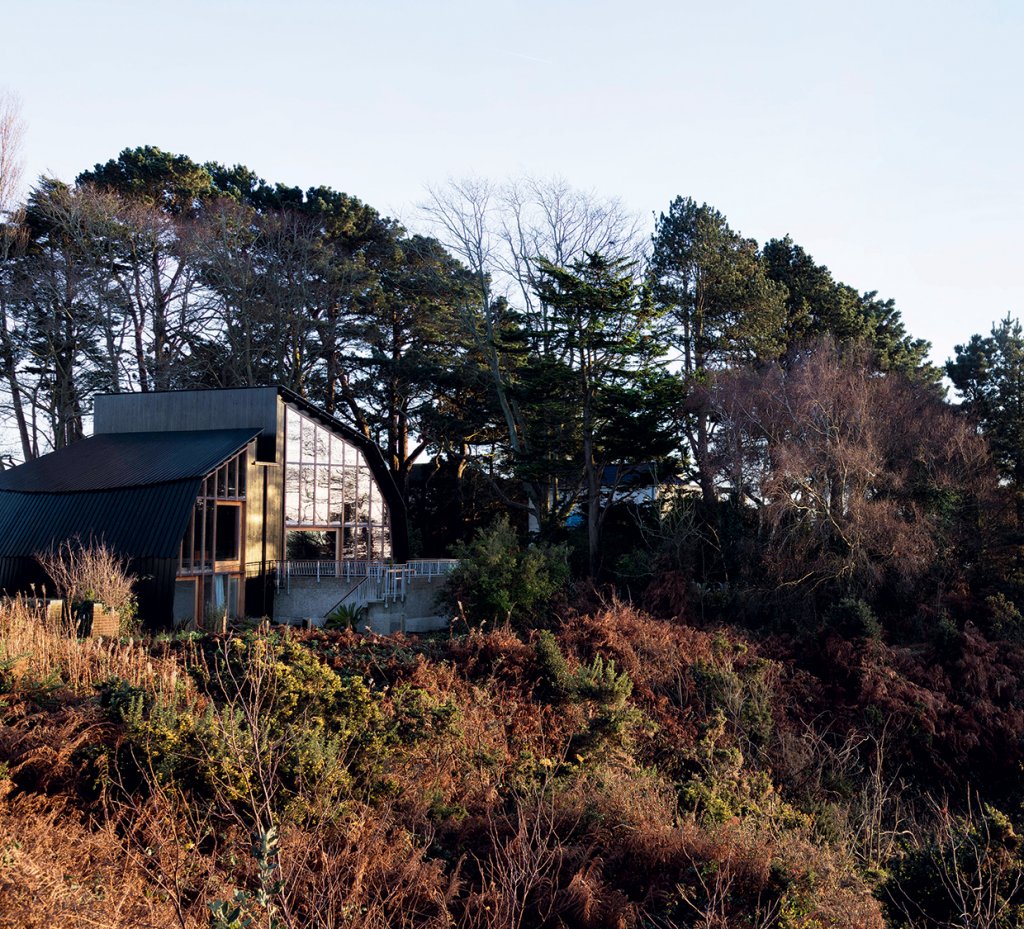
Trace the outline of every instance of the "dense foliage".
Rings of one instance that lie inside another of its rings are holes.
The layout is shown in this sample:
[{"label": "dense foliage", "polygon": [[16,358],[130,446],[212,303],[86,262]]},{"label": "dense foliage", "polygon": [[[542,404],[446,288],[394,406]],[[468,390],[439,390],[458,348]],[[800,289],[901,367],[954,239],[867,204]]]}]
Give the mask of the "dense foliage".
[{"label": "dense foliage", "polygon": [[[221,636],[191,635],[118,645],[70,638],[20,603],[0,611],[0,925],[288,926],[639,926],[909,927],[1018,925],[1023,869],[1018,836],[1024,649],[971,632],[922,649],[885,645],[862,601],[834,609],[815,645],[781,635],[756,642],[733,631],[701,630],[617,604],[588,613],[562,609],[552,630],[516,634],[507,627],[429,641],[262,628]],[[971,788],[985,783],[986,801]]]}]

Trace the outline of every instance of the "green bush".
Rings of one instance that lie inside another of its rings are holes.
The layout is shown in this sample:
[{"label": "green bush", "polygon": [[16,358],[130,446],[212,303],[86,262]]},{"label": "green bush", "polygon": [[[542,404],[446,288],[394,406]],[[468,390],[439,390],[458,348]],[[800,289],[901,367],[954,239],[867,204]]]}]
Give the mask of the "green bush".
[{"label": "green bush", "polygon": [[534,646],[535,655],[543,686],[549,695],[556,698],[567,698],[573,693],[574,681],[566,660],[553,633],[548,630],[542,630],[539,634]]},{"label": "green bush", "polygon": [[115,680],[104,688],[103,701],[110,715],[125,726],[129,748],[122,758],[142,780],[153,779],[203,797],[241,804],[249,796],[260,765],[271,765],[279,790],[274,800],[277,810],[288,810],[298,819],[326,811],[348,794],[356,781],[371,789],[383,770],[389,741],[379,695],[361,676],[339,676],[299,641],[279,634],[255,631],[226,640],[208,653],[200,653],[190,669],[204,694],[199,702],[159,693],[153,694]]},{"label": "green bush", "polygon": [[347,604],[341,604],[328,614],[324,623],[324,628],[332,631],[337,630],[356,629],[360,623],[365,620],[368,610],[365,605]]},{"label": "green bush", "polygon": [[444,597],[455,610],[460,607],[472,625],[510,621],[524,627],[536,625],[542,620],[546,609],[557,595],[565,589],[569,581],[568,552],[565,546],[534,544],[523,547],[507,518],[503,517],[491,527],[478,531],[471,542],[459,548],[455,553],[461,562],[449,578]]},{"label": "green bush", "polygon": [[879,641],[882,635],[882,626],[869,605],[861,599],[849,597],[839,601],[830,608],[824,617],[826,626],[847,638],[864,638]]},{"label": "green bush", "polygon": [[1024,922],[1024,859],[1021,854],[1021,840],[1007,816],[989,805],[960,816],[953,816],[943,809],[932,841],[922,847],[912,849],[892,863],[880,894],[893,927],[940,926],[985,926],[994,929],[1014,929]]},{"label": "green bush", "polygon": [[986,597],[985,603],[990,615],[990,628],[994,636],[1016,642],[1024,641],[1024,618],[1014,602],[1001,593]]}]

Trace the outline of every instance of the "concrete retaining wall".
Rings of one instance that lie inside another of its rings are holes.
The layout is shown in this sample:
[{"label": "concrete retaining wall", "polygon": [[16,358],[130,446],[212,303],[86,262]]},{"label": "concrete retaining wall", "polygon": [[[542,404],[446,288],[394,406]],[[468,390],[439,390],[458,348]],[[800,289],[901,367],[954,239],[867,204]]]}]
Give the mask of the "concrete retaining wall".
[{"label": "concrete retaining wall", "polygon": [[307,619],[318,625],[322,624],[325,617],[359,582],[331,577],[320,578],[319,584],[315,577],[292,577],[289,590],[283,586],[274,594],[274,620],[283,623],[300,624]]},{"label": "concrete retaining wall", "polygon": [[371,604],[368,613],[368,625],[371,631],[381,634],[400,632],[414,633],[447,629],[450,619],[436,601],[444,582],[444,578],[413,578],[408,582],[405,601]]},{"label": "concrete retaining wall", "polygon": [[[408,581],[404,600],[368,604],[365,626],[369,631],[381,634],[389,634],[401,631],[412,633],[440,630],[448,627],[450,619],[437,604],[437,598],[445,579],[416,577]],[[274,618],[279,623],[300,624],[307,620],[316,625],[322,625],[327,615],[359,582],[323,577],[319,582],[314,578],[292,578],[289,592],[283,586],[274,596]]]}]

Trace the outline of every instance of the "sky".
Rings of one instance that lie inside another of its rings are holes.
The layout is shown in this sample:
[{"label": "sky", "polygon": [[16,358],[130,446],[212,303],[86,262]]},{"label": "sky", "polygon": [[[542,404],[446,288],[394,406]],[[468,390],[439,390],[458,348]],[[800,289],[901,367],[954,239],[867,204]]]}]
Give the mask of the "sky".
[{"label": "sky", "polygon": [[760,241],[789,234],[842,281],[896,300],[912,335],[931,340],[937,363],[974,332],[986,332],[997,318],[1024,313],[1020,252],[1024,236],[1024,8],[1023,0],[814,2],[729,0],[468,2],[192,0],[4,0],[0,5],[0,85],[20,96],[27,129],[25,167],[30,180],[44,173],[67,179],[129,147],[149,144],[202,161],[245,164],[268,181],[342,189],[415,228],[426,185],[472,175],[500,180],[523,173],[563,177],[580,188],[615,197],[651,220],[678,194],[708,202],[725,214],[733,228]]}]

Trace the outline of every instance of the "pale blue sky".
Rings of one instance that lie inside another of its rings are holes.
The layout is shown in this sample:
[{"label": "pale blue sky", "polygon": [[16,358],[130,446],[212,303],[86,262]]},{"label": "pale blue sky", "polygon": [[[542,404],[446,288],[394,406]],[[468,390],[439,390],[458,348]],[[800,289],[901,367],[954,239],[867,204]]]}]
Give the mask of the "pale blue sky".
[{"label": "pale blue sky", "polygon": [[28,127],[26,168],[30,177],[45,171],[67,179],[129,146],[152,144],[202,160],[244,163],[270,181],[334,186],[410,222],[426,184],[471,173],[500,179],[516,173],[558,174],[651,215],[679,193],[708,201],[725,213],[734,227],[761,240],[788,233],[846,282],[896,299],[913,334],[933,340],[935,360],[1003,314],[1024,312],[1019,256],[1024,235],[1024,2],[1017,0],[882,2],[532,2],[195,2],[7,0],[3,3],[0,84],[20,94]]}]

